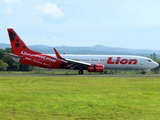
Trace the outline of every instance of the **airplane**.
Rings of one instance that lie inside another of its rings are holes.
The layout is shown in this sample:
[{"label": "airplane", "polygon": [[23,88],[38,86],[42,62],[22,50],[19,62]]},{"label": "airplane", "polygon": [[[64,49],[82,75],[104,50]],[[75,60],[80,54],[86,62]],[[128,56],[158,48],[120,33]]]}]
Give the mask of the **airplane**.
[{"label": "airplane", "polygon": [[12,59],[17,61],[21,63],[21,64],[25,64],[29,65],[43,68],[60,69],[69,69],[78,70],[78,74],[83,74],[83,71],[86,70],[89,72],[104,72],[105,69],[112,70],[141,70],[143,75],[144,74],[149,70],[158,67],[159,65],[158,63],[149,58],[141,56],[123,55],[73,55],[59,54],[55,47],[54,50],[55,54],[51,55],[52,54],[43,54],[43,53],[32,50],[29,48],[27,46],[14,30],[12,28],[8,28],[8,33],[12,50],[12,53],[8,53],[8,54]]}]

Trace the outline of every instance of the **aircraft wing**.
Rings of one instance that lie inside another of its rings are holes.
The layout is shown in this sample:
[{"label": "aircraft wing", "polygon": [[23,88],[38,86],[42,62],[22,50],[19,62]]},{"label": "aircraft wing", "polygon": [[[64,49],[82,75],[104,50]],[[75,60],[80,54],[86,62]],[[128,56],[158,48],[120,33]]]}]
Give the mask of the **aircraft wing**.
[{"label": "aircraft wing", "polygon": [[63,60],[63,61],[68,62],[68,67],[71,67],[71,69],[81,69],[79,68],[87,69],[89,65],[90,67],[91,64],[90,63],[78,61],[70,59],[64,58],[63,59],[55,48],[54,47],[54,51],[55,53],[57,58]]}]

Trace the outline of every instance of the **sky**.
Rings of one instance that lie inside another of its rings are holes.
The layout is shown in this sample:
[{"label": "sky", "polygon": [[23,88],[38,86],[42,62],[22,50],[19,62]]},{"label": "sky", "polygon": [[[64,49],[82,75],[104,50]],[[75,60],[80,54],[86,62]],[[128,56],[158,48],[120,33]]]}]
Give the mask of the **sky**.
[{"label": "sky", "polygon": [[7,28],[13,28],[17,32],[21,39],[23,39],[27,45],[46,45],[55,47],[56,46],[90,46],[101,45],[111,47],[125,48],[136,49],[145,49],[160,50],[160,0],[95,0],[0,0],[0,43],[4,43],[9,44]]}]

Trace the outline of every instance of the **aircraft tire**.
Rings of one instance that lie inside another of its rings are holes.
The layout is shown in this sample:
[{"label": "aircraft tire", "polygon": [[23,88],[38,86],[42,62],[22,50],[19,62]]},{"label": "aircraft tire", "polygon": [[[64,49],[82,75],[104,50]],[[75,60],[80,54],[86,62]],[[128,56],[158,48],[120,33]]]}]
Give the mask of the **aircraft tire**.
[{"label": "aircraft tire", "polygon": [[146,72],[144,71],[142,71],[142,75],[145,75]]},{"label": "aircraft tire", "polygon": [[78,73],[79,74],[83,74],[83,70],[79,70]]}]

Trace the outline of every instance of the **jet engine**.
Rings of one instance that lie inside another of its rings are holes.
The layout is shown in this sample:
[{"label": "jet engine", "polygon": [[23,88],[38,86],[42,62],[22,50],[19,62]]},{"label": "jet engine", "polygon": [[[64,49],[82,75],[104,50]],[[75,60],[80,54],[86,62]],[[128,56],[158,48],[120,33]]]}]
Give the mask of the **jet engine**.
[{"label": "jet engine", "polygon": [[104,65],[100,64],[94,64],[96,65],[92,65],[88,67],[88,72],[103,72],[104,70]]}]

